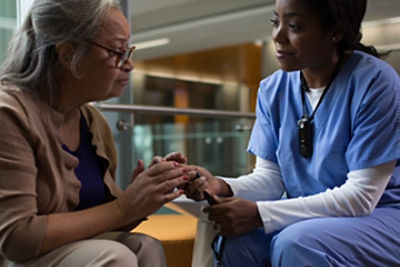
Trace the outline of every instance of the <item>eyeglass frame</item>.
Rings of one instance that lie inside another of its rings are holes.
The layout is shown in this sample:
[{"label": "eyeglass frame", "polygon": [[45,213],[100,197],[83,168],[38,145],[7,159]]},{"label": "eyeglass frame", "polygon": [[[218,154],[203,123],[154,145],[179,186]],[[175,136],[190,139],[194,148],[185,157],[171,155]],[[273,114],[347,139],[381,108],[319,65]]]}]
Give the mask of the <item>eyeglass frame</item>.
[{"label": "eyeglass frame", "polygon": [[124,51],[118,51],[114,49],[108,47],[98,43],[92,40],[88,40],[89,43],[101,48],[102,48],[111,53],[113,53],[117,55],[118,57],[118,61],[116,62],[116,66],[118,69],[122,69],[122,67],[127,61],[131,56],[136,47],[137,46],[132,45],[128,47],[129,48]]}]

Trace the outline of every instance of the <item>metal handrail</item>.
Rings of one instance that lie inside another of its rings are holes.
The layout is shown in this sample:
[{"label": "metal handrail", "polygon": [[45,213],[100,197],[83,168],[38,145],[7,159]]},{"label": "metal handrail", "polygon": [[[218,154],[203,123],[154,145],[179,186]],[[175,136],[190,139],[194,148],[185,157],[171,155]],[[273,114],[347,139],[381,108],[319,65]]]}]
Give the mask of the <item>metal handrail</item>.
[{"label": "metal handrail", "polygon": [[134,114],[138,113],[145,114],[170,115],[186,115],[206,117],[221,118],[242,118],[255,119],[255,114],[247,112],[239,112],[227,111],[204,109],[193,109],[177,108],[157,106],[139,105],[117,104],[107,104],[97,103],[96,105],[100,110],[105,111],[109,111],[124,112]]}]

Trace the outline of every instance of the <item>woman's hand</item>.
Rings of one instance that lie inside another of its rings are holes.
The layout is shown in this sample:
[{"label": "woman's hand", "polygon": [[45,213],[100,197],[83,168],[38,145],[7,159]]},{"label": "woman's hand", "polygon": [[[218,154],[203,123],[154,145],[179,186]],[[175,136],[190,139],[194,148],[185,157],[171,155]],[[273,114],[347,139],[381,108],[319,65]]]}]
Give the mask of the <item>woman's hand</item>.
[{"label": "woman's hand", "polygon": [[118,197],[117,202],[125,218],[127,218],[127,223],[143,218],[156,211],[164,204],[180,196],[184,191],[180,189],[174,190],[178,187],[183,185],[189,181],[191,177],[187,168],[186,167],[182,167],[176,162],[168,161],[164,161],[155,164],[146,170],[142,170],[140,166],[135,169],[131,183],[123,193]]},{"label": "woman's hand", "polygon": [[182,153],[178,152],[171,152],[163,157],[161,156],[154,156],[152,160],[148,167],[149,168],[153,166],[154,164],[165,161],[173,161],[177,162],[181,164],[185,164],[187,161],[187,159]]},{"label": "woman's hand", "polygon": [[130,183],[132,183],[137,176],[142,172],[145,170],[144,164],[142,160],[138,160],[137,165],[133,171],[132,177]]},{"label": "woman's hand", "polygon": [[42,253],[46,252],[61,246],[70,242],[89,238],[98,234],[119,229],[128,229],[127,227],[134,227],[139,221],[157,210],[164,204],[180,196],[184,192],[176,188],[188,182],[192,175],[194,178],[194,172],[188,171],[186,167],[180,167],[179,163],[170,161],[166,162],[161,162],[144,171],[143,161],[139,161],[133,173],[131,183],[124,192],[120,194],[116,200],[112,201],[90,208],[72,212],[67,212],[49,213],[47,221],[46,236],[40,251]]},{"label": "woman's hand", "polygon": [[[154,156],[151,162],[148,167],[149,168],[156,164],[160,162],[167,161],[174,161],[183,164],[187,162],[187,159],[182,153],[178,152],[172,152],[163,157],[159,156]],[[134,170],[133,173],[131,183],[135,178],[135,177],[143,171],[146,169],[142,160],[138,160],[137,165]]]},{"label": "woman's hand", "polygon": [[204,209],[203,211],[209,214],[209,219],[215,222],[214,225],[214,229],[219,230],[223,236],[235,236],[247,233],[263,225],[261,218],[258,211],[257,204],[254,202],[239,198],[232,197],[228,198],[220,198],[214,195],[211,196],[216,200],[217,204],[215,204]]}]

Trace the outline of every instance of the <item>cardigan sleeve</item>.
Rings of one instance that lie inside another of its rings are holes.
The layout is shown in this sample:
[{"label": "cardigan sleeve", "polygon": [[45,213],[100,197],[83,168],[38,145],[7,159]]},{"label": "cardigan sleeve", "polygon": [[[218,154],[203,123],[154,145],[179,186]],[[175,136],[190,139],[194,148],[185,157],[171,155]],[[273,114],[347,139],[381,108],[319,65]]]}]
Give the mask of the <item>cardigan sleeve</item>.
[{"label": "cardigan sleeve", "polygon": [[38,215],[36,184],[37,171],[34,152],[33,138],[30,135],[30,129],[27,117],[27,112],[20,106],[16,100],[10,104],[4,103],[4,97],[0,102],[0,120],[1,124],[0,135],[0,252],[2,257],[12,261],[23,261],[37,256],[46,233],[47,221],[47,215],[42,216]]}]

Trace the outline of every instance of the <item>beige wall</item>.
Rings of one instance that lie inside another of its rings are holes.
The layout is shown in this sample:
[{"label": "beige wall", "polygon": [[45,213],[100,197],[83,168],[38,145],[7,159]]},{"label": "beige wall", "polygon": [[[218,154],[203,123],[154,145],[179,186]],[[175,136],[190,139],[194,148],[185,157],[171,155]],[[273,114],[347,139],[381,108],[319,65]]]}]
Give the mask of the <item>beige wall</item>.
[{"label": "beige wall", "polygon": [[388,20],[389,23],[385,24],[366,24],[363,31],[363,42],[369,45],[371,44],[376,46],[379,48],[390,48],[394,50],[391,53],[385,60],[395,68],[398,73],[400,73],[400,21],[398,22],[390,23],[390,20]]},{"label": "beige wall", "polygon": [[[396,71],[400,74],[400,22],[396,22],[394,23],[389,20],[380,23],[370,24],[366,24],[363,28],[363,37],[362,42],[367,45],[373,45],[378,48],[385,48],[381,51],[386,51],[386,48],[392,48],[392,51],[384,60],[391,64]],[[263,46],[262,53],[262,68],[261,72],[263,77],[267,76],[279,68],[279,66],[274,54],[274,46],[272,41],[266,41]]]}]

